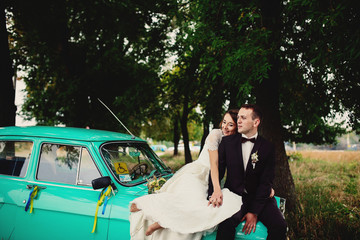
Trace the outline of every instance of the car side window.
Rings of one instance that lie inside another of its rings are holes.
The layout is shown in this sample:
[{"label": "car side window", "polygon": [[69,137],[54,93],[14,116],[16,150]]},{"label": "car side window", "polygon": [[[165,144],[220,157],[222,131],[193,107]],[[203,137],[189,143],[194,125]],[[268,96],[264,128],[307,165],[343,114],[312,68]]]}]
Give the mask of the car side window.
[{"label": "car side window", "polygon": [[79,175],[78,184],[85,185],[91,185],[91,181],[94,179],[101,177],[101,176],[92,159],[90,154],[86,148],[82,148],[81,160],[80,164]]},{"label": "car side window", "polygon": [[[99,177],[100,175],[89,154],[86,148],[78,146],[55,144],[46,143],[42,145],[41,150],[39,163],[37,175],[38,180],[55,182],[71,184],[75,185],[78,184],[85,185],[89,185],[92,179]],[[84,177],[88,173],[90,175]]]},{"label": "car side window", "polygon": [[0,141],[0,174],[8,175],[12,176],[21,177],[25,177],[30,157],[32,152],[33,142],[27,141]]}]

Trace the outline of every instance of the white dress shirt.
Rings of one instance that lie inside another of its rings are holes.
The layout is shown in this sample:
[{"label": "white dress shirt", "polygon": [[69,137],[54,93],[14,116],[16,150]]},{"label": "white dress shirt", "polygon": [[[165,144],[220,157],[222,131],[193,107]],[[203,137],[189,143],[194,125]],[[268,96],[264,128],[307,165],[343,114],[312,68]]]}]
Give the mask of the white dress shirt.
[{"label": "white dress shirt", "polygon": [[[244,171],[246,171],[246,169],[250,156],[252,149],[254,145],[255,144],[250,141],[246,141],[245,143],[242,143],[242,152],[244,168]],[[250,139],[253,138],[257,139],[258,133],[257,133],[249,138],[243,134],[242,133],[242,137]]]}]

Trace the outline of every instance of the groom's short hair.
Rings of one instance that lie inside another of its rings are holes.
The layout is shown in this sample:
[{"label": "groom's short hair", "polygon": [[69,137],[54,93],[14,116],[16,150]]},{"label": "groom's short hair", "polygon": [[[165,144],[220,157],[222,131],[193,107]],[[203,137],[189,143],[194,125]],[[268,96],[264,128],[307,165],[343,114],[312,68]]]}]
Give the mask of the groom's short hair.
[{"label": "groom's short hair", "polygon": [[252,116],[253,121],[254,119],[259,118],[259,119],[261,123],[262,119],[263,116],[261,108],[258,105],[254,104],[243,104],[241,107],[241,108],[250,109],[253,111]]}]

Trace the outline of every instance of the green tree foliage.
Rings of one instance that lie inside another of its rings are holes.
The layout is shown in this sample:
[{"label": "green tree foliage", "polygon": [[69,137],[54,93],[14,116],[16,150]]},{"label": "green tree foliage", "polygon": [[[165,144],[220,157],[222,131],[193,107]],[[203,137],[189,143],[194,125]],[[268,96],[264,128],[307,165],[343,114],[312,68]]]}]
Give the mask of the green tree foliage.
[{"label": "green tree foliage", "polygon": [[39,1],[17,1],[12,4],[11,9],[14,15],[17,58],[15,60],[29,73],[25,79],[27,86],[28,97],[24,105],[24,111],[31,117],[35,117],[39,124],[53,125],[61,123],[71,126],[83,127],[88,126],[97,128],[114,129],[117,123],[97,101],[97,97],[101,99],[113,109],[129,127],[133,128],[135,133],[140,133],[139,125],[146,115],[146,111],[156,99],[159,81],[156,71],[165,58],[163,48],[167,41],[166,31],[171,14],[167,15],[170,4],[162,1],[149,3],[145,1],[94,1],[90,2],[78,1]]},{"label": "green tree foliage", "polygon": [[155,119],[147,122],[143,124],[142,129],[142,135],[145,139],[148,138],[148,137],[158,141],[173,141],[173,126],[171,121],[172,120],[167,117],[163,117],[160,119]]},{"label": "green tree foliage", "polygon": [[358,78],[359,50],[358,17],[358,6],[352,1],[251,1],[243,2],[198,0],[199,1],[183,2],[179,10],[183,18],[178,16],[177,24],[180,29],[177,38],[178,54],[181,59],[189,56],[187,49],[192,53],[197,53],[199,59],[196,71],[201,87],[208,91],[203,93],[204,99],[198,99],[203,110],[205,124],[214,123],[217,115],[220,119],[225,100],[230,101],[230,107],[239,106],[246,101],[258,103],[264,109],[264,119],[261,130],[262,134],[276,145],[277,159],[277,177],[275,183],[277,193],[288,198],[289,207],[294,205],[294,187],[283,143],[285,141],[310,142],[318,144],[335,141],[336,135],[343,132],[338,123],[329,124],[329,119],[333,118],[336,112],[349,111],[353,118],[352,125],[355,129],[359,119],[358,107],[359,83]]},{"label": "green tree foliage", "polygon": [[[190,47],[192,52],[201,51],[198,73],[202,86],[208,90],[207,96],[213,96],[218,91],[217,97],[207,97],[201,102],[204,112],[208,106],[215,106],[214,101],[223,103],[225,99],[230,100],[230,107],[238,106],[246,101],[256,101],[256,89],[261,81],[269,78],[270,71],[276,67],[278,100],[282,123],[284,140],[319,143],[332,142],[338,133],[342,132],[338,124],[328,125],[329,119],[333,118],[335,111],[350,111],[353,125],[356,129],[358,102],[356,96],[359,91],[357,64],[358,34],[356,11],[359,7],[351,1],[326,1],[321,3],[316,1],[254,1],[250,2],[210,1],[203,0],[184,3],[180,9],[183,17],[176,22],[184,21],[177,39],[180,56],[186,55],[185,48]],[[207,109],[214,115],[220,115],[221,107]],[[346,51],[340,51],[341,46],[346,46]],[[345,63],[338,63],[342,58]],[[345,76],[344,72],[348,72],[346,81]],[[333,32],[345,33],[339,35]]]},{"label": "green tree foliage", "polygon": [[351,117],[351,126],[356,130],[359,126],[359,100],[358,96],[360,92],[359,77],[360,58],[359,31],[358,25],[360,21],[358,13],[360,9],[360,4],[355,1],[292,1],[283,6],[285,14],[283,19],[282,42],[280,54],[282,59],[281,67],[282,83],[280,87],[281,109],[283,124],[287,126],[285,133],[285,138],[299,142],[317,143],[334,142],[336,135],[342,132],[340,124],[326,125],[329,120],[335,118],[335,112],[342,112],[347,111]]},{"label": "green tree foliage", "polygon": [[[22,66],[30,73],[26,79],[28,95],[24,110],[43,124],[65,123],[70,126],[87,126],[112,129],[116,122],[96,100],[97,96],[112,108],[137,135],[143,127],[160,139],[172,136],[152,133],[155,129],[173,129],[172,135],[176,146],[181,132],[185,145],[186,163],[191,161],[189,142],[189,119],[195,119],[203,124],[205,137],[211,125],[217,126],[225,109],[237,107],[246,102],[257,102],[264,110],[261,133],[276,145],[277,161],[275,187],[278,195],[286,197],[290,208],[294,203],[294,187],[284,147],[283,141],[309,142],[318,144],[335,141],[336,135],[344,131],[339,124],[328,122],[338,113],[349,112],[353,129],[359,130],[359,74],[360,64],[359,3],[351,0],[339,1],[294,0],[288,1],[273,0],[237,1],[203,0],[174,2],[168,1],[67,1],[12,1],[9,9],[13,14],[15,31],[11,34],[15,43],[14,59],[17,66]],[[164,73],[159,69],[165,58],[172,54],[177,56],[176,67]],[[168,32],[175,33],[174,43],[168,40]],[[199,106],[202,112],[198,114],[194,111]]]},{"label": "green tree foliage", "polygon": [[[189,61],[184,61],[172,70],[164,73],[163,76],[163,82],[165,90],[164,99],[164,103],[166,103],[166,108],[173,113],[173,123],[176,124],[180,123],[181,134],[184,142],[185,162],[187,163],[192,162],[192,158],[189,145],[190,138],[188,128],[188,121],[190,117],[197,115],[194,111],[200,100],[203,89],[200,85],[200,82],[196,71],[198,64],[198,57],[194,54],[188,54]],[[176,138],[175,132],[174,135]]]}]

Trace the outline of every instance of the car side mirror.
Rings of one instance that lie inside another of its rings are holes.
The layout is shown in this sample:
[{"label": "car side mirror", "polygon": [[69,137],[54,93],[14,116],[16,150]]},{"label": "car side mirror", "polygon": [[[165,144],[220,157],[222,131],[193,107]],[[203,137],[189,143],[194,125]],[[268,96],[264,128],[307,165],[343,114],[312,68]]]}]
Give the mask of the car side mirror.
[{"label": "car side mirror", "polygon": [[102,177],[92,180],[92,186],[94,190],[104,188],[110,185],[111,185],[113,189],[116,189],[115,185],[114,185],[109,176],[105,176],[103,177]]}]

